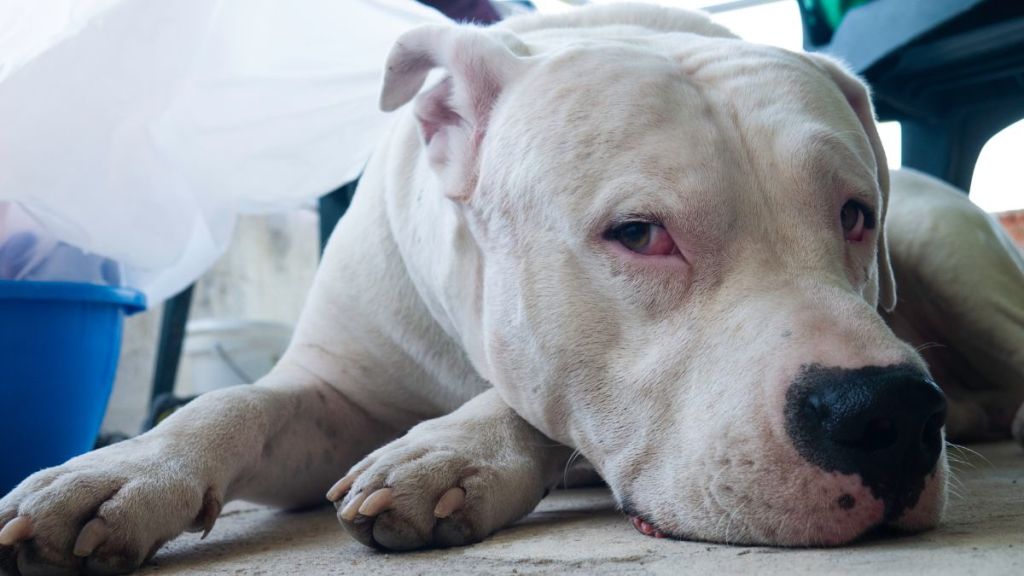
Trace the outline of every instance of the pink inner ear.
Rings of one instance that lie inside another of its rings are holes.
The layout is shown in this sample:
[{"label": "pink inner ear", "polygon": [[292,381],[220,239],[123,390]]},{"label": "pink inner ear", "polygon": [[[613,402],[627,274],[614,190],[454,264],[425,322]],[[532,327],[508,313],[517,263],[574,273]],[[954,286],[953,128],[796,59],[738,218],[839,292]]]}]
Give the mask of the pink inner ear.
[{"label": "pink inner ear", "polygon": [[436,86],[424,93],[417,99],[415,114],[419,122],[424,141],[428,145],[436,134],[444,127],[458,125],[463,119],[453,109],[451,100],[452,90],[452,80],[450,77],[445,79]]},{"label": "pink inner ear", "polygon": [[484,126],[488,121],[491,109],[501,92],[503,83],[500,76],[500,70],[496,70],[494,66],[501,66],[500,60],[496,62],[489,60],[488,56],[492,56],[493,47],[489,50],[477,42],[458,45],[452,54],[451,69],[458,71],[456,75],[460,77],[468,91],[465,102],[469,108],[468,112],[478,128]]}]

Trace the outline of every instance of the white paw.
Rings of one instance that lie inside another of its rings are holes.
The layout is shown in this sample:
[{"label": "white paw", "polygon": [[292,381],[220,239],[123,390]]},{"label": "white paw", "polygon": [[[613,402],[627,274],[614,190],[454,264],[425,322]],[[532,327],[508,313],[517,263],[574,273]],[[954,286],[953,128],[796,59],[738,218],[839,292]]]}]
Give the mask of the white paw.
[{"label": "white paw", "polygon": [[0,501],[0,573],[27,576],[38,574],[122,574],[136,569],[164,543],[194,524],[208,530],[220,512],[220,500],[213,490],[197,481],[182,462],[160,455],[154,447],[135,439],[78,457],[63,465],[38,472],[24,481]]},{"label": "white paw", "polygon": [[497,529],[523,516],[533,509],[545,493],[543,474],[529,451],[519,451],[516,443],[491,431],[477,431],[449,426],[435,420],[419,425],[403,437],[375,451],[358,464],[328,492],[328,498],[335,502],[340,522],[351,535],[365,545],[392,550],[408,550],[429,547],[450,547],[478,542]]}]

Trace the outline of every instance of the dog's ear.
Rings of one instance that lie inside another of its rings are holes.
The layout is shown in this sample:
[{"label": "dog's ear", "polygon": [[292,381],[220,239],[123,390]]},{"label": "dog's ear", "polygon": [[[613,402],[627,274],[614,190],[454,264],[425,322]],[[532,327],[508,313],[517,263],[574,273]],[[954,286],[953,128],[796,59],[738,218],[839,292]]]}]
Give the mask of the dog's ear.
[{"label": "dog's ear", "polygon": [[816,54],[809,54],[813,61],[829,75],[846,98],[863,127],[874,153],[878,172],[877,177],[881,193],[882,203],[878,220],[877,268],[878,272],[878,305],[887,312],[892,311],[896,303],[896,288],[886,238],[885,227],[890,187],[890,176],[886,158],[875,122],[875,116],[867,85],[851,73],[840,63],[830,58]]},{"label": "dog's ear", "polygon": [[441,81],[416,98],[415,113],[431,167],[441,179],[447,194],[454,199],[467,200],[475,186],[477,156],[493,107],[507,85],[524,71],[525,60],[516,55],[525,53],[525,46],[510,32],[466,26],[440,25],[425,25],[400,35],[388,58],[380,103],[381,110],[392,111],[411,101],[422,87],[430,71],[441,67],[448,73]]}]

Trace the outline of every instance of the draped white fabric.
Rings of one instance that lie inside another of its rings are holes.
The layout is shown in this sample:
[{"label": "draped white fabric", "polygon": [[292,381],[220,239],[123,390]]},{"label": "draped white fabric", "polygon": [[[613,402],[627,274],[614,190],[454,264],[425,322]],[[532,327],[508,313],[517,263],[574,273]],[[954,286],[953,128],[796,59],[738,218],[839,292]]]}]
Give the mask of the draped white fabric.
[{"label": "draped white fabric", "polygon": [[[442,15],[411,0],[0,0],[0,202],[13,202],[36,223],[38,234],[123,263],[129,284],[146,292],[151,306],[181,289],[197,278],[226,248],[238,213],[275,210],[320,196],[355,177],[392,119],[376,107],[384,58],[397,35],[420,23],[444,20]],[[0,244],[4,239],[4,211],[0,211]]]}]

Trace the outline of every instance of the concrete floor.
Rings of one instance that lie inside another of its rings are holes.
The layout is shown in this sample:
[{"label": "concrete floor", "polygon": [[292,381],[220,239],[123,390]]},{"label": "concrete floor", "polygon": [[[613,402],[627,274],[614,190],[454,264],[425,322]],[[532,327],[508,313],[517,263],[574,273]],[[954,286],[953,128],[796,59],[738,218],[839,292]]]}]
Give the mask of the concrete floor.
[{"label": "concrete floor", "polygon": [[944,525],[935,531],[913,536],[876,538],[839,549],[785,549],[762,547],[741,547],[661,540],[641,536],[615,508],[606,489],[567,490],[550,495],[531,516],[480,544],[457,549],[399,554],[374,552],[351,540],[336,523],[333,507],[298,513],[286,513],[248,504],[232,504],[205,541],[192,533],[168,544],[142,574],[178,575],[183,574],[295,574],[308,575],[369,574],[410,576],[420,574],[460,575],[465,574],[833,574],[1024,575],[1024,450],[1010,443],[973,446],[977,453],[954,449],[958,496],[952,497]]}]

